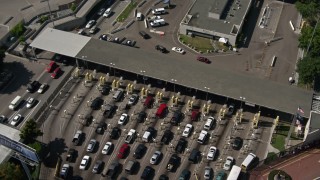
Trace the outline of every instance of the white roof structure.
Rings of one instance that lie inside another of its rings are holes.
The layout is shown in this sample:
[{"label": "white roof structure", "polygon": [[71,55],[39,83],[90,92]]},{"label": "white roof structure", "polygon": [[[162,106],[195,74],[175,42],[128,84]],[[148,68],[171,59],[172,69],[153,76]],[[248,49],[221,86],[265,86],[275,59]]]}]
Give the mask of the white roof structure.
[{"label": "white roof structure", "polygon": [[[14,128],[1,124],[0,125],[0,134],[16,141],[19,141],[20,139],[20,135],[19,137],[20,131]],[[0,155],[1,153],[0,160],[0,164],[5,161],[9,158],[9,154],[13,151],[11,149],[6,147],[2,145],[0,145]]]},{"label": "white roof structure", "polygon": [[89,41],[92,38],[88,37],[79,35],[55,29],[49,28],[47,28],[39,35],[36,38],[30,45],[32,47],[37,48],[48,51],[71,57],[75,57],[81,50]]}]

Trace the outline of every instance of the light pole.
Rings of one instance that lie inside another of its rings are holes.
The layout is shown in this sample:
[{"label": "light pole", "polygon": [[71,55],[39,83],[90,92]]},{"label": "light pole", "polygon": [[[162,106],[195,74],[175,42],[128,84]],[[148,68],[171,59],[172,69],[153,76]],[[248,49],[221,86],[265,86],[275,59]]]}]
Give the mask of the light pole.
[{"label": "light pole", "polygon": [[175,85],[177,81],[176,79],[171,79],[172,82],[174,86],[174,94],[175,92]]},{"label": "light pole", "polygon": [[111,71],[111,67],[113,67],[114,75],[115,77],[115,64],[114,63],[110,63],[110,73]]},{"label": "light pole", "polygon": [[55,25],[53,20],[52,19],[52,14],[50,5],[49,0],[47,0],[47,2],[49,10],[50,16],[50,20],[52,21],[53,27],[54,29],[55,27]]},{"label": "light pole", "polygon": [[208,98],[208,91],[211,89],[207,87],[203,87],[206,89],[206,102]]},{"label": "light pole", "polygon": [[146,71],[142,70],[139,71],[143,74],[143,82],[145,86],[145,75]]},{"label": "light pole", "polygon": [[244,97],[240,97],[241,102],[241,106],[240,109],[242,109],[242,105],[243,101],[245,101],[246,98]]}]

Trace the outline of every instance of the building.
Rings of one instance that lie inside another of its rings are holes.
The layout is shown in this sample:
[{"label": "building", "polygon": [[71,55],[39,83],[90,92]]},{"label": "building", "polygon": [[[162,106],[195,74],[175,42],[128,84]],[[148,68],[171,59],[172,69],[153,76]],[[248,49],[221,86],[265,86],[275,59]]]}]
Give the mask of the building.
[{"label": "building", "polygon": [[180,34],[192,35],[205,37],[215,39],[224,38],[228,39],[228,40],[231,45],[235,45],[237,37],[240,33],[246,16],[251,6],[252,0],[197,0],[192,6],[180,24]]},{"label": "building", "polygon": [[307,144],[320,139],[320,113],[315,111],[311,111],[310,113],[310,117],[305,127],[304,134],[304,138],[303,142]]}]

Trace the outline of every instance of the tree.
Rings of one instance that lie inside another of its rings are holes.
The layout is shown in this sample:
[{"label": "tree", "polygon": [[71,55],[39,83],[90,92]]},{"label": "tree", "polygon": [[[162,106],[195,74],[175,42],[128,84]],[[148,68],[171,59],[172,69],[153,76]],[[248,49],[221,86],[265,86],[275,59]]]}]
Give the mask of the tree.
[{"label": "tree", "polygon": [[[307,49],[310,43],[310,45],[308,55],[315,57],[320,55],[320,21],[316,29],[313,28],[316,28],[308,25],[305,25],[302,29],[301,34],[298,40],[299,40],[299,47],[302,48]],[[313,33],[314,31],[314,35]],[[312,36],[313,34],[313,38]]]},{"label": "tree", "polygon": [[72,3],[70,9],[74,12],[76,10],[77,6],[76,7],[75,3]]},{"label": "tree", "polygon": [[316,21],[316,17],[315,15],[319,13],[320,5],[320,1],[316,0],[300,0],[296,2],[296,7],[298,11],[302,14],[303,18],[307,20],[310,23],[314,23]]},{"label": "tree", "polygon": [[41,131],[37,126],[36,122],[32,119],[31,119],[27,121],[25,126],[21,129],[20,138],[22,138],[25,142],[26,143],[33,143],[35,139],[39,136],[43,135],[43,131],[42,133]]},{"label": "tree", "polygon": [[14,36],[19,37],[24,33],[25,29],[25,28],[22,22],[21,22],[16,25],[16,26],[12,28],[11,32]]},{"label": "tree", "polygon": [[308,56],[301,60],[299,61],[297,65],[297,71],[299,74],[299,82],[303,84],[312,84],[314,80],[315,76],[319,75],[320,73],[320,59]]},{"label": "tree", "polygon": [[0,165],[0,179],[5,180],[22,180],[26,179],[25,175],[20,166],[10,162],[5,162]]}]

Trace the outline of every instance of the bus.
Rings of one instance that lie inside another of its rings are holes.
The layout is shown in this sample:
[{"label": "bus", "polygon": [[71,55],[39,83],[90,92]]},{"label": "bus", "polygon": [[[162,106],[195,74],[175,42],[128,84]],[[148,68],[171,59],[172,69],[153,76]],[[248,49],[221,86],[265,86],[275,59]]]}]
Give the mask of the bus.
[{"label": "bus", "polygon": [[252,153],[249,153],[247,157],[245,159],[241,165],[241,168],[243,172],[246,172],[250,167],[252,163],[256,157],[256,155]]},{"label": "bus", "polygon": [[227,180],[236,180],[240,179],[239,177],[241,172],[241,168],[239,166],[233,165],[233,166],[228,176]]},{"label": "bus", "polygon": [[10,103],[9,108],[9,109],[14,110],[20,105],[21,101],[22,101],[21,96],[19,96],[15,97],[15,99]]}]

